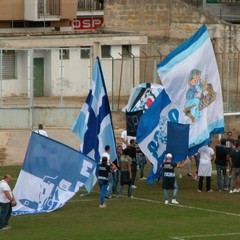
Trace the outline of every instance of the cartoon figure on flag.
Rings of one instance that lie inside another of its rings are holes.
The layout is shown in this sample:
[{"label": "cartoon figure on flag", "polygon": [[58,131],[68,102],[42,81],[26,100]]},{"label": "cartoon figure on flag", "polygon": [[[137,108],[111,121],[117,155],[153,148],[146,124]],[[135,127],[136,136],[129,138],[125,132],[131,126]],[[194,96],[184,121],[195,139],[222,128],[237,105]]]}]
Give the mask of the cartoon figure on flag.
[{"label": "cartoon figure on flag", "polygon": [[189,75],[188,82],[189,88],[186,94],[186,97],[187,101],[185,105],[184,112],[192,121],[192,122],[197,121],[200,117],[200,110],[201,110],[206,107],[215,100],[216,94],[216,92],[214,91],[211,83],[207,83],[207,75],[205,75],[205,79],[201,81],[201,71],[197,69],[193,69],[190,73]]}]

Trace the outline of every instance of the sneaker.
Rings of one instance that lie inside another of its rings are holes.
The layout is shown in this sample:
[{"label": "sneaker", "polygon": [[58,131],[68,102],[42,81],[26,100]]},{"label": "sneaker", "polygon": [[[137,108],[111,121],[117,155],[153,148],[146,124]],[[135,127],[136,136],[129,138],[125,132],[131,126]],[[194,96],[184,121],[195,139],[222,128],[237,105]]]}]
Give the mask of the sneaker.
[{"label": "sneaker", "polygon": [[9,225],[7,225],[3,228],[6,230],[12,229],[13,228]]},{"label": "sneaker", "polygon": [[179,178],[182,178],[182,174],[179,174]]},{"label": "sneaker", "polygon": [[224,191],[228,191],[229,189],[228,188],[224,188]]},{"label": "sneaker", "polygon": [[229,193],[232,194],[233,192],[233,190],[230,190]]},{"label": "sneaker", "polygon": [[106,195],[105,198],[110,199],[113,197],[110,195]]},{"label": "sneaker", "polygon": [[207,191],[209,192],[213,192],[213,190],[211,189],[209,190]]},{"label": "sneaker", "polygon": [[237,193],[238,191],[235,187],[233,190],[233,193]]},{"label": "sneaker", "polygon": [[99,206],[101,208],[106,208],[106,204],[105,203]]},{"label": "sneaker", "polygon": [[174,204],[178,204],[180,203],[175,200],[177,199],[172,199],[171,203]]},{"label": "sneaker", "polygon": [[146,180],[148,178],[143,177],[141,178],[139,179],[141,180]]},{"label": "sneaker", "polygon": [[201,190],[197,189],[197,192],[203,192]]},{"label": "sneaker", "polygon": [[165,204],[168,204],[170,202],[167,200],[165,200]]},{"label": "sneaker", "polygon": [[191,177],[195,177],[191,174],[193,173],[187,173],[187,176]]},{"label": "sneaker", "polygon": [[138,187],[136,185],[132,185],[132,188],[135,189]]}]

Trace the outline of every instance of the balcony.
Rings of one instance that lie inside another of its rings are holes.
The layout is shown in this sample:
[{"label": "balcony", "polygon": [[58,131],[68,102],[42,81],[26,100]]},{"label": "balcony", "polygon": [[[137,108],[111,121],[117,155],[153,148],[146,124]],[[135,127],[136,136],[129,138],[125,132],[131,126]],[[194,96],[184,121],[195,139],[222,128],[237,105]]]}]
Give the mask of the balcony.
[{"label": "balcony", "polygon": [[60,20],[60,16],[61,12],[60,13],[61,5],[61,0],[24,0],[24,4],[25,10],[24,15],[25,13],[25,20],[32,21],[56,21]]},{"label": "balcony", "polygon": [[78,11],[103,11],[104,7],[104,0],[78,0],[77,3],[78,3],[77,5]]}]

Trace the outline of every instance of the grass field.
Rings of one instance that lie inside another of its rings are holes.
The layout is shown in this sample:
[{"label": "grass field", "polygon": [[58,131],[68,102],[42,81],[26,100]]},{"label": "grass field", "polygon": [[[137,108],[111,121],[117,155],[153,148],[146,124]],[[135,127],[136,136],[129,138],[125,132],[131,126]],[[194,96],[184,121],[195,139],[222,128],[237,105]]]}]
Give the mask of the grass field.
[{"label": "grass field", "polygon": [[[156,183],[152,185],[148,185],[145,181],[140,181],[138,174],[136,185],[139,187],[133,192],[134,198],[130,199],[126,197],[106,199],[107,209],[99,209],[99,190],[97,184],[92,193],[86,196],[80,196],[80,193],[86,193],[82,190],[64,206],[60,209],[54,212],[43,214],[19,216],[11,217],[10,224],[13,226],[11,230],[0,232],[0,238],[6,240],[24,240],[28,239],[35,240],[63,240],[87,239],[91,240],[98,239],[108,240],[113,239],[150,240],[175,239],[179,240],[198,239],[221,240],[225,239],[234,240],[240,239],[240,194],[230,194],[226,191],[222,192],[218,192],[216,186],[216,175],[213,175],[212,187],[215,191],[211,193],[204,192],[200,193],[196,192],[197,186],[197,182],[183,173],[183,178],[178,180],[179,190],[177,199],[181,205],[164,205],[163,192],[161,186]],[[0,169],[0,176],[9,173],[17,180],[20,170],[20,166],[2,166]],[[15,179],[11,184],[12,189],[17,181],[16,180]]]}]

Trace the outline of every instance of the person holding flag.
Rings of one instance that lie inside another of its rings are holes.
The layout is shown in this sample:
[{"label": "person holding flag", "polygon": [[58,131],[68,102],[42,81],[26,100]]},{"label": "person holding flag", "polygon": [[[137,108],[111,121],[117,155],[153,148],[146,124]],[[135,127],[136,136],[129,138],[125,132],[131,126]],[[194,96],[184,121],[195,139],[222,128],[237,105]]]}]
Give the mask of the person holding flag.
[{"label": "person holding flag", "polygon": [[168,204],[169,202],[169,195],[168,193],[169,189],[174,189],[171,203],[174,204],[178,204],[180,203],[176,200],[178,189],[178,187],[175,175],[174,168],[179,167],[177,168],[181,168],[187,164],[187,162],[186,160],[181,163],[177,164],[177,163],[172,161],[173,157],[171,153],[167,153],[166,156],[166,161],[164,161],[161,165],[161,166],[163,170],[163,182],[162,186],[164,190],[164,194],[165,204]]}]

